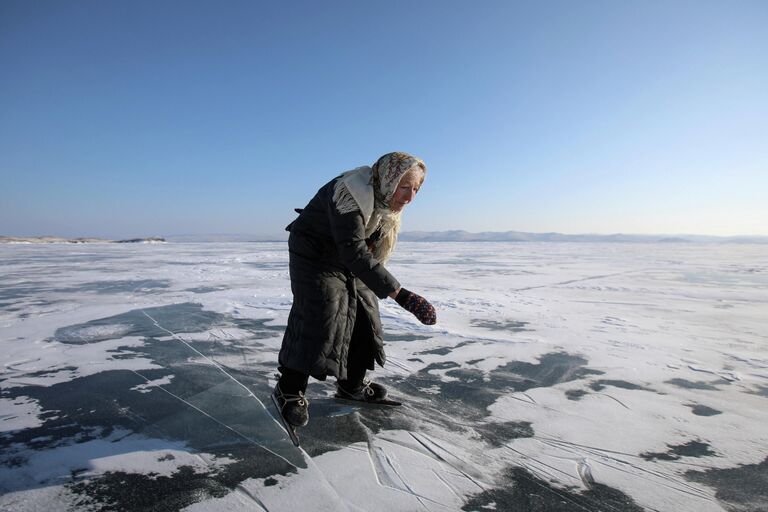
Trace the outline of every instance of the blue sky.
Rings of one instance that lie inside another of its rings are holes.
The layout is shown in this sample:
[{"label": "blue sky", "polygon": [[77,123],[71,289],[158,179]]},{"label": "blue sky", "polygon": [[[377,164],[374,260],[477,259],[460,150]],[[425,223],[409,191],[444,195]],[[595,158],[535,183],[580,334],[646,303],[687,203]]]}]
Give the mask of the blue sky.
[{"label": "blue sky", "polygon": [[341,171],[372,162],[383,153],[399,149],[423,157],[430,171],[425,186],[404,214],[404,230],[555,231],[570,233],[635,233],[768,234],[768,1],[696,1],[470,2],[46,1],[0,1],[0,234],[122,237],[181,234],[242,233],[268,235],[280,232],[319,187]]}]

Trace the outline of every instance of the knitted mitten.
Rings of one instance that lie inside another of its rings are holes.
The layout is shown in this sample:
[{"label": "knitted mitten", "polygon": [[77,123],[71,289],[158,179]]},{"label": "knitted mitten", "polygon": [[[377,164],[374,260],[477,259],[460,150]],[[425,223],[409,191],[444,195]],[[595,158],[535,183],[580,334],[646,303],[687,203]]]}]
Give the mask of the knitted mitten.
[{"label": "knitted mitten", "polygon": [[404,288],[401,288],[395,299],[398,304],[405,309],[410,312],[422,323],[426,325],[434,325],[436,322],[436,312],[434,307],[424,298],[415,293],[409,291]]}]

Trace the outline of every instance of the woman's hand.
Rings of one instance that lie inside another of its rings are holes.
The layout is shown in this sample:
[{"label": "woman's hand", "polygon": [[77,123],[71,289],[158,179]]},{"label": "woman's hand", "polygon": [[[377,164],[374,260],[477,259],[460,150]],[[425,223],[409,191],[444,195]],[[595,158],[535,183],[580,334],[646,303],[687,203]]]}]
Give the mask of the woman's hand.
[{"label": "woman's hand", "polygon": [[426,325],[434,325],[436,322],[436,310],[426,299],[404,288],[400,288],[394,297],[393,297],[399,305],[414,315],[422,323]]}]

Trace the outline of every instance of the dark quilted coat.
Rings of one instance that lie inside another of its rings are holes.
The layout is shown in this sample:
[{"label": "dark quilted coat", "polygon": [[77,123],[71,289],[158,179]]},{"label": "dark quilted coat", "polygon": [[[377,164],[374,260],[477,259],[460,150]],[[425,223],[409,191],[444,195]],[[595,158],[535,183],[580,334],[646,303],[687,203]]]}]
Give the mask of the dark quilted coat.
[{"label": "dark quilted coat", "polygon": [[[333,202],[335,179],[320,189],[294,222],[289,225],[289,267],[293,302],[279,357],[280,366],[305,373],[322,380],[329,374],[345,380],[350,338],[356,321],[369,321],[373,335],[375,359],[382,366],[385,361],[382,329],[378,306],[378,302],[400,287],[398,282],[370,252],[366,243],[363,215],[359,211],[345,214],[338,213]],[[356,318],[358,300],[367,318]]]}]

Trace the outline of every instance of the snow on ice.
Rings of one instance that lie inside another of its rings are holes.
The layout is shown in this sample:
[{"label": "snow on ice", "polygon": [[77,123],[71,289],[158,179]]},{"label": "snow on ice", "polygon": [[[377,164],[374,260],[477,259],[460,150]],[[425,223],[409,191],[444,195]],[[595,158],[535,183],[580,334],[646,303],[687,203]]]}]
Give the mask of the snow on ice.
[{"label": "snow on ice", "polygon": [[0,245],[0,359],[0,509],[14,511],[76,508],[118,510],[354,510],[363,511],[544,510],[690,511],[765,510],[768,504],[768,335],[768,252],[764,246],[742,244],[450,243],[401,243],[389,268],[404,285],[430,299],[438,310],[438,325],[424,327],[392,301],[381,301],[389,364],[373,373],[405,406],[385,409],[335,402],[332,381],[309,383],[311,423],[301,431],[302,449],[294,448],[272,415],[269,400],[281,338],[291,302],[284,243],[224,243],[110,246]]}]

